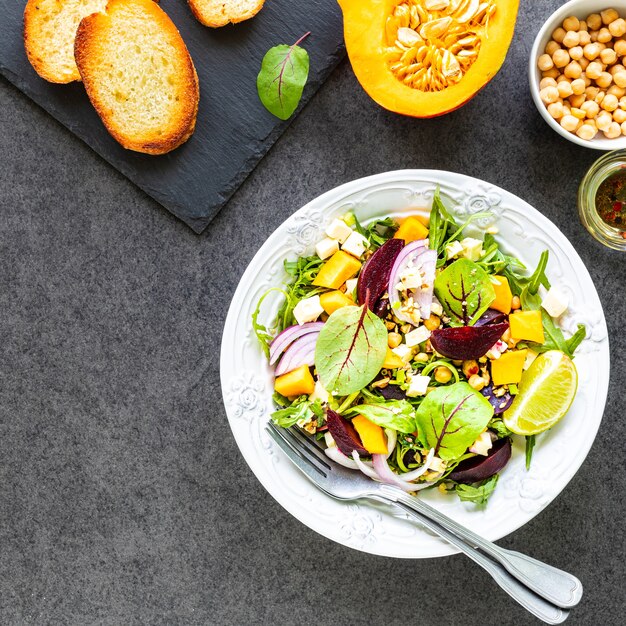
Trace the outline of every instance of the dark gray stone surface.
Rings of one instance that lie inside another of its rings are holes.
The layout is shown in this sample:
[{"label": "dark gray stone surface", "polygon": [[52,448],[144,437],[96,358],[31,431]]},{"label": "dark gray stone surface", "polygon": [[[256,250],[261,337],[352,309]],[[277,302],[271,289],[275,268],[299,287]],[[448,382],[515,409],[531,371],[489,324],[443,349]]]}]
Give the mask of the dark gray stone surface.
[{"label": "dark gray stone surface", "polygon": [[626,271],[625,257],[596,245],[579,224],[574,206],[578,181],[598,154],[573,146],[550,131],[534,109],[526,87],[526,60],[533,34],[558,1],[523,7],[511,54],[499,76],[469,105],[442,119],[422,121],[396,117],[376,107],[359,88],[348,65],[343,63],[201,238],[197,236],[141,192],[6,82],[0,92],[1,217],[0,229],[0,624],[335,624],[516,625],[536,623],[463,556],[411,563],[370,556],[331,543],[296,522],[263,490],[240,457],[226,421],[219,389],[218,349],[225,312],[242,271],[262,242],[291,212],[326,189],[360,176],[403,167],[444,168],[483,178],[519,195],[555,221],[580,252],[597,284],[607,317],[612,345],[611,389],[602,428],[583,468],[551,506],[501,544],[532,554],[579,575],[585,586],[585,597],[568,622],[585,626],[624,624],[626,469],[624,461],[626,367],[624,334]]}]

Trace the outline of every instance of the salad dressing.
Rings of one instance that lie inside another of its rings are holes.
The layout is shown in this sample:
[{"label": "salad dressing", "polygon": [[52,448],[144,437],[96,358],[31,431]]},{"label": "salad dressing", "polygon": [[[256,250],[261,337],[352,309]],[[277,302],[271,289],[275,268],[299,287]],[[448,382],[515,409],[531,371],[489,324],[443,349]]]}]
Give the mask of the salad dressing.
[{"label": "salad dressing", "polygon": [[600,218],[609,226],[617,229],[621,231],[626,231],[626,170],[622,168],[605,178],[598,187],[595,196],[595,208]]}]

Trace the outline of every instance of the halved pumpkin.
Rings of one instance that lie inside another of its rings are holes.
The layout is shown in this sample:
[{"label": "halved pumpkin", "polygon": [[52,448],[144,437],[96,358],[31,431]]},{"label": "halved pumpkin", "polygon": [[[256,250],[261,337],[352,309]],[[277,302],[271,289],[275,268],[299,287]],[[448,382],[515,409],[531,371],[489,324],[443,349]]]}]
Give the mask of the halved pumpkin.
[{"label": "halved pumpkin", "polygon": [[438,116],[457,109],[470,99],[495,76],[504,61],[513,35],[519,0],[338,0],[343,12],[345,43],[355,75],[369,96],[386,109],[406,115],[424,118]]}]

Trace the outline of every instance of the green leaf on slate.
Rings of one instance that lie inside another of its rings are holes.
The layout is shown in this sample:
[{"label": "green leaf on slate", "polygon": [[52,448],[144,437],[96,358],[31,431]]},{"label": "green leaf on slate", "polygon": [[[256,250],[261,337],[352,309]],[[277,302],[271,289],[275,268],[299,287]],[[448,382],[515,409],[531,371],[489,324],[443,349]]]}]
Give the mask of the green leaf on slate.
[{"label": "green leaf on slate", "polygon": [[323,386],[334,395],[344,396],[359,391],[373,380],[382,368],[387,353],[387,330],[382,320],[365,307],[348,306],[337,310],[329,318],[322,328],[316,344],[315,365]]},{"label": "green leaf on slate", "polygon": [[300,101],[304,87],[308,79],[309,65],[309,56],[306,50],[297,45],[311,33],[307,33],[291,46],[283,44],[273,47],[265,54],[257,80],[257,87],[259,98],[267,110],[280,119],[286,120],[294,113]]},{"label": "green leaf on slate", "polygon": [[495,291],[488,273],[477,264],[467,259],[459,259],[451,264],[437,276],[434,285],[435,294],[451,319],[450,326],[473,325],[495,299]]}]

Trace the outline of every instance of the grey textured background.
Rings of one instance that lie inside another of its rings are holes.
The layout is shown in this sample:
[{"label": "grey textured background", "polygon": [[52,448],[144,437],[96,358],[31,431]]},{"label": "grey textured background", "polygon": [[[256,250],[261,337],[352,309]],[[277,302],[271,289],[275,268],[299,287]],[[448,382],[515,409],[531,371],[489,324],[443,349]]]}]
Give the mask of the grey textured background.
[{"label": "grey textured background", "polygon": [[343,63],[201,238],[196,236],[8,84],[0,90],[2,210],[0,232],[0,624],[335,624],[516,625],[536,623],[462,556],[413,563],[373,557],[331,543],[294,521],[262,488],[241,459],[227,424],[219,390],[218,349],[225,312],[242,271],[265,238],[296,208],[331,187],[363,175],[404,167],[444,168],[480,177],[520,195],[557,223],[583,257],[597,285],[607,315],[613,355],[610,394],[602,427],[585,465],[562,494],[548,509],[501,544],[528,552],[578,575],[586,587],[582,605],[572,613],[569,624],[624,624],[625,483],[623,394],[626,387],[624,335],[626,270],[625,257],[596,245],[579,224],[574,207],[578,182],[598,154],[572,145],[551,132],[534,109],[526,87],[526,61],[534,32],[559,1],[523,6],[510,55],[498,77],[466,107],[441,119],[422,121],[393,116],[373,104],[358,86],[347,63]]}]

